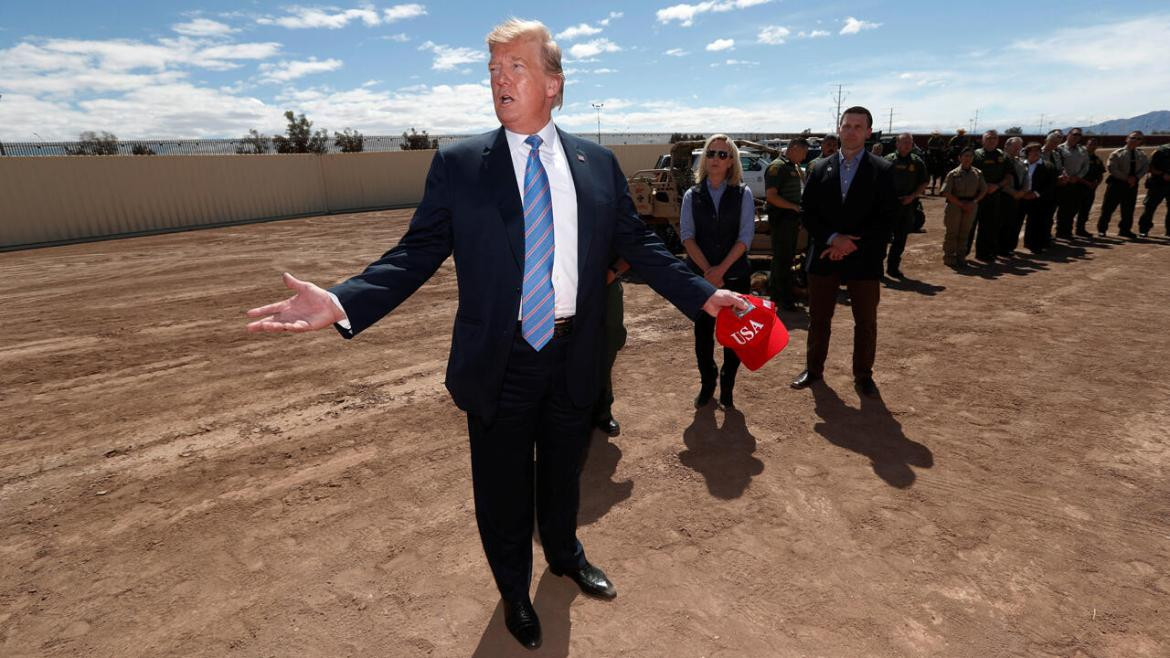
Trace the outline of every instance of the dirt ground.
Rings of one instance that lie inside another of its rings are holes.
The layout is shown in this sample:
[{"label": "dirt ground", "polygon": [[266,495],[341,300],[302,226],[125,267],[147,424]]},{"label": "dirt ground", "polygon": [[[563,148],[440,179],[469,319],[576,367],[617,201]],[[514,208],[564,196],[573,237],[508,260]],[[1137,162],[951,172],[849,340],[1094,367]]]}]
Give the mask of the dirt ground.
[{"label": "dirt ground", "polygon": [[[876,376],[884,401],[858,400],[849,373],[852,325],[847,306],[838,310],[825,387],[795,392],[786,385],[803,367],[806,320],[785,313],[794,340],[763,370],[740,375],[736,411],[691,408],[698,382],[688,321],[642,284],[626,286],[628,341],[615,370],[620,438],[595,437],[584,475],[580,535],[592,560],[609,572],[620,592],[612,603],[584,598],[568,580],[550,575],[537,548],[533,592],[546,636],[542,656],[1050,656],[1165,656],[1170,649],[1170,357],[1170,241],[1159,236],[1138,244],[1113,238],[1063,246],[1048,255],[958,274],[941,266],[941,201],[930,198],[928,233],[912,236],[903,269],[912,280],[883,288]],[[409,210],[306,219],[0,254],[4,289],[0,347],[0,654],[6,656],[496,656],[522,653],[507,633],[474,526],[465,422],[442,387],[455,299],[451,262],[402,307],[354,342],[329,331],[299,336],[246,334],[243,309],[282,297],[281,270],[327,285],[361,268],[404,232]]]}]

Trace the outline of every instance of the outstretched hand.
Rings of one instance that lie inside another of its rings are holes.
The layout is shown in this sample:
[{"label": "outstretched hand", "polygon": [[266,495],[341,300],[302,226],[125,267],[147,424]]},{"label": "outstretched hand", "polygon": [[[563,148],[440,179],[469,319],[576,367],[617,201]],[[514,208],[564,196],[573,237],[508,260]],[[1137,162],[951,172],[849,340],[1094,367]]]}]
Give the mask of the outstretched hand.
[{"label": "outstretched hand", "polygon": [[703,310],[707,312],[711,317],[716,317],[722,307],[733,306],[741,310],[745,310],[749,308],[750,304],[739,294],[725,289],[718,289],[707,301],[703,306]]},{"label": "outstretched hand", "polygon": [[288,273],[283,273],[284,284],[296,293],[291,297],[282,301],[249,310],[245,314],[250,318],[262,318],[246,325],[249,332],[304,332],[318,330],[345,319],[345,314],[340,310],[326,291],[312,283],[299,280]]}]

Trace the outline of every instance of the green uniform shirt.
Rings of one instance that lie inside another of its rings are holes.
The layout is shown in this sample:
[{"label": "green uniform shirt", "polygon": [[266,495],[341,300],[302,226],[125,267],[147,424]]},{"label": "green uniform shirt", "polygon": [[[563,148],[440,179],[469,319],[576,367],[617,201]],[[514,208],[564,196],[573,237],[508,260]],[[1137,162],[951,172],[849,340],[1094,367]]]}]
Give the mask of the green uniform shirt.
[{"label": "green uniform shirt", "polygon": [[1090,157],[1088,171],[1083,179],[1094,184],[1102,180],[1106,172],[1106,166],[1098,156],[1091,154]]},{"label": "green uniform shirt", "polygon": [[974,167],[982,172],[984,179],[988,184],[1001,185],[1005,177],[1011,174],[1005,155],[1001,149],[987,150],[983,148],[975,149],[973,164]]},{"label": "green uniform shirt", "polygon": [[[798,206],[801,204],[802,184],[803,180],[801,171],[799,166],[782,155],[776,158],[769,166],[764,176],[765,188],[775,188],[781,198]],[[796,212],[789,209],[779,208],[767,203],[768,218],[787,212]]]},{"label": "green uniform shirt", "polygon": [[929,178],[924,161],[917,155],[912,152],[903,158],[895,152],[885,157],[893,164],[893,174],[896,193],[899,197],[911,194],[915,191],[924,183],[928,182]]}]

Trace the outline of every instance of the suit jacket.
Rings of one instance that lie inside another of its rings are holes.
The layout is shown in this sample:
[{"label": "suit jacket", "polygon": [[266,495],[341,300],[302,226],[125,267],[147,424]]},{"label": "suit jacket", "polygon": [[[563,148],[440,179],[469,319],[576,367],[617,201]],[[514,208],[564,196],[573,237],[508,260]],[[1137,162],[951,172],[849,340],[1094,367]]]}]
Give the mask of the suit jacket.
[{"label": "suit jacket", "polygon": [[1040,159],[1040,163],[1033,172],[1032,183],[1032,190],[1040,195],[1040,199],[1049,202],[1054,202],[1054,192],[1057,182],[1059,173],[1054,166]]},{"label": "suit jacket", "polygon": [[[838,274],[844,279],[880,279],[883,269],[883,263],[899,205],[895,190],[891,162],[867,152],[862,156],[846,197],[843,201],[840,192],[839,159],[835,156],[816,162],[809,173],[802,199],[802,221],[811,238],[809,273],[826,275]],[[839,261],[820,257],[833,233],[860,236],[857,250]]]},{"label": "suit jacket", "polygon": [[[519,316],[525,247],[523,207],[505,134],[503,128],[440,149],[434,157],[426,179],[423,198],[399,244],[354,277],[330,289],[338,296],[353,329],[337,329],[350,339],[397,307],[426,281],[452,253],[458,281],[458,309],[455,316],[445,384],[458,407],[490,422],[494,417]],[[605,276],[613,249],[657,291],[693,319],[715,289],[672,255],[638,217],[625,178],[612,151],[558,130],[576,190],[578,221],[578,282],[576,310],[567,358],[568,392],[573,402],[584,409],[597,397],[598,362],[603,342]]]}]

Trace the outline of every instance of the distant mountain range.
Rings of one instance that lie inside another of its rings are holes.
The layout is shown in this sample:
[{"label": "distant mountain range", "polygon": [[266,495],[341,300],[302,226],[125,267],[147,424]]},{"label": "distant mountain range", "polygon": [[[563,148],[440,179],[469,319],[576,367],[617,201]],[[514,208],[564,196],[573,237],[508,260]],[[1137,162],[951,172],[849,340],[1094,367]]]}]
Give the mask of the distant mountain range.
[{"label": "distant mountain range", "polygon": [[1117,119],[1106,121],[1085,127],[1086,132],[1094,132],[1100,134],[1126,134],[1134,130],[1140,130],[1147,134],[1151,134],[1155,132],[1170,132],[1170,110],[1157,110],[1133,117],[1124,119]]}]

